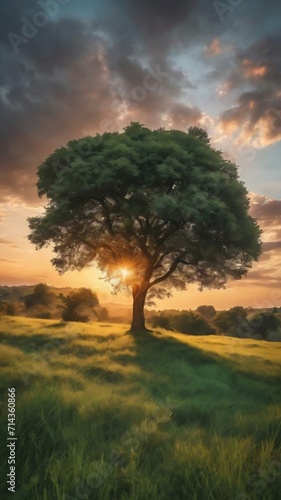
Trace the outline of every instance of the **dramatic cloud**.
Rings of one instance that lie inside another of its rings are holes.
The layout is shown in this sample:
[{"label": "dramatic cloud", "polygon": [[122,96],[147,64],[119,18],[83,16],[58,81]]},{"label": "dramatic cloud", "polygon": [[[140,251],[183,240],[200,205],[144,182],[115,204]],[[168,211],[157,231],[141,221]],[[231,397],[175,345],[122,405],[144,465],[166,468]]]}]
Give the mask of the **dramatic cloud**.
[{"label": "dramatic cloud", "polygon": [[1,142],[2,158],[0,180],[2,195],[11,193],[30,199],[35,197],[34,187],[36,166],[55,148],[72,138],[83,135],[83,128],[89,126],[99,129],[101,123],[105,116],[109,118],[114,115],[111,105],[115,95],[109,76],[103,46],[99,38],[86,32],[81,22],[72,20],[62,20],[55,23],[50,23],[34,45],[27,46],[23,57],[16,66],[13,59],[7,61],[4,86],[5,92],[0,102],[1,124]]},{"label": "dramatic cloud", "polygon": [[[231,138],[236,136],[255,145],[269,144],[280,138],[281,129],[280,102],[280,38],[268,24],[269,35],[261,36],[256,28],[264,18],[265,0],[261,0],[258,6],[251,0],[229,10],[229,15],[222,21],[212,2],[189,0],[143,0],[121,0],[117,3],[110,0],[85,0],[80,3],[53,0],[54,10],[42,28],[34,25],[47,0],[13,0],[2,2],[0,20],[0,114],[1,118],[0,131],[1,160],[0,165],[0,199],[21,199],[34,205],[38,203],[36,191],[36,168],[48,154],[71,139],[99,132],[120,130],[132,120],[137,120],[152,128],[171,127],[185,130],[191,125],[204,126],[214,137],[217,116],[221,115],[221,130]],[[17,36],[32,34],[18,45],[11,33]],[[215,78],[219,96],[211,85]],[[33,36],[31,22],[35,28]]]},{"label": "dramatic cloud", "polygon": [[238,132],[239,142],[248,143],[260,147],[269,145],[281,139],[281,93],[280,89],[281,77],[281,61],[280,48],[281,38],[279,34],[265,37],[251,45],[246,49],[238,51],[235,57],[235,67],[224,84],[227,93],[234,92],[240,92],[235,106],[222,113],[221,118],[222,129],[227,133]]},{"label": "dramatic cloud", "polygon": [[281,241],[275,241],[273,242],[267,242],[263,243],[263,252],[270,252],[276,250],[280,250],[281,248]]},{"label": "dramatic cloud", "polygon": [[272,227],[281,226],[281,199],[270,199],[265,196],[256,194],[251,196],[251,215],[255,218],[257,218],[259,222],[263,227],[268,229],[272,229]]},{"label": "dramatic cloud", "polygon": [[167,128],[178,128],[183,130],[187,130],[189,126],[194,125],[200,126],[203,118],[203,114],[197,107],[193,107],[178,103],[172,105],[165,116],[164,121],[166,122]]},{"label": "dramatic cloud", "polygon": [[255,194],[251,194],[251,206],[250,213],[257,221],[263,231],[262,236],[263,245],[262,246],[262,255],[259,262],[254,266],[254,270],[248,273],[247,281],[252,284],[257,284],[264,287],[277,288],[281,286],[281,279],[279,270],[280,266],[281,234],[281,199],[271,199],[265,196]]},{"label": "dramatic cloud", "polygon": [[[31,22],[39,7],[31,1],[14,1],[10,8],[5,6],[2,13],[1,36],[1,62],[0,91],[1,137],[0,142],[2,157],[0,168],[0,190],[2,199],[13,196],[36,203],[36,168],[49,153],[72,138],[107,130],[119,130],[132,120],[138,120],[152,127],[163,126],[162,117],[173,108],[173,99],[176,103],[186,88],[193,88],[192,84],[180,69],[176,67],[167,59],[172,45],[184,32],[184,24],[189,15],[194,16],[196,2],[179,1],[171,10],[170,2],[128,2],[124,0],[117,10],[113,8],[96,13],[92,11],[89,19],[59,18],[49,21],[34,37],[25,40],[29,43],[13,44],[20,54],[14,53],[11,41],[7,39],[7,30],[21,36],[23,32],[23,16]],[[159,45],[160,33],[166,34]],[[60,5],[60,12],[63,16],[66,12]]]}]

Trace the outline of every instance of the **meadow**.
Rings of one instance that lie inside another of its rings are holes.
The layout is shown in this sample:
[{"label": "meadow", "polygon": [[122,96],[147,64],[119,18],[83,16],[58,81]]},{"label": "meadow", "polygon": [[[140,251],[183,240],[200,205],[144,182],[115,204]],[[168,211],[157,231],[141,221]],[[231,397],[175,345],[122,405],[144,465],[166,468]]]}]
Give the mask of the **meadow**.
[{"label": "meadow", "polygon": [[[81,500],[86,499],[109,500],[184,500],[246,500],[250,499],[279,500],[281,488],[281,343],[241,339],[213,335],[203,336],[185,335],[158,329],[149,334],[134,336],[128,333],[128,326],[96,322],[84,324],[49,320],[2,316],[0,320],[1,460],[1,500],[12,496],[16,500]],[[7,389],[16,388],[16,493],[7,492]]]}]

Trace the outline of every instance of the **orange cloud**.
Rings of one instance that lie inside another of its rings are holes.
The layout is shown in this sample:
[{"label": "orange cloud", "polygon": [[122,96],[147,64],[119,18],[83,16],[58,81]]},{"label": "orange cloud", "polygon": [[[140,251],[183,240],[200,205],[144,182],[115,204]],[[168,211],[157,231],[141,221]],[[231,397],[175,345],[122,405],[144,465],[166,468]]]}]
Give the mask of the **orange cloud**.
[{"label": "orange cloud", "polygon": [[220,40],[217,38],[216,38],[212,40],[212,41],[206,48],[206,54],[211,57],[213,57],[219,55],[223,52],[222,48],[220,44]]},{"label": "orange cloud", "polygon": [[281,139],[281,113],[280,108],[281,104],[280,100],[271,101],[272,106],[266,94],[254,92],[247,92],[240,97],[239,104],[226,111],[221,115],[220,126],[220,130],[225,134],[233,134],[237,132],[235,140],[237,144],[248,145],[257,148],[268,146],[276,142]]},{"label": "orange cloud", "polygon": [[246,69],[245,70],[245,76],[248,77],[260,77],[265,76],[268,70],[266,66],[255,66],[257,67],[252,66],[254,67],[249,67]]}]

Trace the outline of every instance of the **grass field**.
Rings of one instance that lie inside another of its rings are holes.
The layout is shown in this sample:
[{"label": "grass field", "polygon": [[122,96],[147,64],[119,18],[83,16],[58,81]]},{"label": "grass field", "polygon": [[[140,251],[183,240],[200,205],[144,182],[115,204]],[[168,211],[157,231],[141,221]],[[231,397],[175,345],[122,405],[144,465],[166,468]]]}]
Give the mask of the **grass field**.
[{"label": "grass field", "polygon": [[7,388],[16,388],[16,492],[12,497],[17,500],[81,500],[86,499],[177,500],[243,500],[252,499],[277,500],[281,498],[281,377],[281,343],[235,339],[219,336],[196,337],[158,330],[150,334],[134,337],[127,333],[128,326],[102,323],[83,324],[21,318],[2,317],[0,325],[1,413],[1,500],[12,496],[7,490],[8,457],[7,438]]}]

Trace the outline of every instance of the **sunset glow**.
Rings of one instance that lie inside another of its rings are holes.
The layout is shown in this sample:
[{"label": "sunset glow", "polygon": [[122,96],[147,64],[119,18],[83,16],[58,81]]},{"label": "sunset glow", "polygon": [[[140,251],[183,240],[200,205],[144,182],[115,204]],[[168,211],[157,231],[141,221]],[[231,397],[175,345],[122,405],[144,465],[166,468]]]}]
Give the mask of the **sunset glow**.
[{"label": "sunset glow", "polygon": [[[14,46],[6,35],[11,32],[20,35],[22,17],[33,16],[33,6],[26,0],[13,2],[12,14],[3,13],[3,70],[6,74],[3,84],[1,106],[2,134],[0,174],[0,285],[34,284],[41,282],[60,287],[90,287],[97,291],[101,301],[131,302],[123,293],[113,299],[110,285],[95,264],[89,269],[58,274],[50,261],[54,257],[51,246],[37,252],[27,239],[29,232],[27,218],[41,215],[47,203],[46,197],[38,198],[36,169],[52,152],[76,138],[122,130],[131,120],[138,121],[153,130],[162,127],[186,131],[191,126],[200,126],[207,129],[212,144],[238,165],[238,173],[251,194],[251,212],[263,230],[263,254],[242,280],[229,282],[226,290],[206,290],[199,292],[195,284],[189,286],[186,292],[175,291],[170,299],[156,300],[157,308],[187,308],[209,303],[226,308],[240,304],[246,306],[271,302],[281,306],[280,284],[281,213],[280,148],[281,130],[280,55],[280,36],[277,30],[281,12],[281,4],[276,4],[267,24],[263,22],[268,8],[266,2],[241,2],[228,13],[218,13],[211,2],[205,10],[200,2],[178,1],[171,10],[166,1],[160,10],[153,1],[125,3],[120,9],[110,0],[103,6],[87,0],[78,5],[74,2],[61,5],[56,16],[36,32],[36,36]],[[113,271],[124,284],[132,282],[141,266],[134,262],[133,273],[129,264],[130,256]],[[159,43],[164,31],[165,41]]]},{"label": "sunset glow", "polygon": [[121,268],[120,270],[121,274],[123,280],[125,280],[132,275],[131,271],[129,271],[129,270],[125,268]]}]

